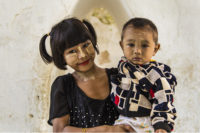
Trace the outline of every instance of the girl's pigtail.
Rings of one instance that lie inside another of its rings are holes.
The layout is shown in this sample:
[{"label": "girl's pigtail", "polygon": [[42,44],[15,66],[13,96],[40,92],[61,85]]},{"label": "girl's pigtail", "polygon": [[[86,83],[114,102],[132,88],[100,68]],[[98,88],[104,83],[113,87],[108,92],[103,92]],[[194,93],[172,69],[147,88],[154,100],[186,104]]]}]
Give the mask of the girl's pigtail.
[{"label": "girl's pigtail", "polygon": [[99,53],[99,51],[97,47],[97,38],[96,33],[92,25],[93,24],[91,24],[87,21],[83,19],[83,21],[82,21],[86,26],[91,34],[94,40],[95,46],[94,47],[97,53],[98,55]]},{"label": "girl's pigtail", "polygon": [[46,64],[47,62],[47,64],[52,62],[52,60],[53,60],[51,56],[47,53],[45,45],[45,41],[48,36],[48,34],[46,34],[41,38],[40,42],[39,47],[41,57]]}]

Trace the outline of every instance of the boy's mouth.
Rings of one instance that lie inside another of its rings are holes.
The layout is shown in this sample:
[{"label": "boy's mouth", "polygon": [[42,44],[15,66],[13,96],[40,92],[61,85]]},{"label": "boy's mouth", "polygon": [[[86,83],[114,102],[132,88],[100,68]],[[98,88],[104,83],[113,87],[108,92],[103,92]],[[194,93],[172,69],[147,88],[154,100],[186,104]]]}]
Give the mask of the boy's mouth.
[{"label": "boy's mouth", "polygon": [[137,57],[133,58],[134,61],[141,61],[141,58]]}]

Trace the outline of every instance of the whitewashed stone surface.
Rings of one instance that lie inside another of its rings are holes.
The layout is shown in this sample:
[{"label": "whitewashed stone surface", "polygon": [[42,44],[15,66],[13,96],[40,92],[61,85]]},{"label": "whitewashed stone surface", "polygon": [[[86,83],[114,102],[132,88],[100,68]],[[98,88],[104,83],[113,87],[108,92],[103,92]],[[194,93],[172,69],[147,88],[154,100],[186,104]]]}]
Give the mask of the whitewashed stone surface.
[{"label": "whitewashed stone surface", "polygon": [[[0,132],[10,131],[37,132],[41,132],[52,131],[52,129],[46,122],[48,118],[49,99],[50,85],[57,75],[66,73],[65,71],[61,71],[52,65],[45,65],[40,58],[38,49],[39,41],[42,35],[49,32],[52,26],[65,17],[72,16],[71,11],[76,4],[82,0],[31,0],[27,1],[23,0],[0,0],[0,63],[1,61],[0,70]],[[123,5],[126,5],[132,17],[146,17],[152,20],[157,25],[159,33],[159,41],[161,44],[161,49],[155,57],[155,59],[170,65],[174,73],[177,77],[178,83],[175,96],[175,103],[178,113],[178,117],[175,128],[175,132],[200,132],[200,108],[199,104],[200,98],[200,91],[199,87],[200,83],[200,47],[199,43],[200,27],[200,1],[194,0],[145,0],[123,0]],[[84,15],[93,23],[97,32],[100,51],[108,50],[110,62],[102,64],[102,67],[116,67],[117,62],[122,53],[118,43],[120,39],[120,31],[115,24],[109,25],[102,25],[97,18],[90,16],[89,13]],[[87,0],[84,0],[86,4],[82,6],[87,8]],[[98,60],[101,56],[97,56],[96,61],[99,64]],[[49,40],[47,38],[47,46]]]}]

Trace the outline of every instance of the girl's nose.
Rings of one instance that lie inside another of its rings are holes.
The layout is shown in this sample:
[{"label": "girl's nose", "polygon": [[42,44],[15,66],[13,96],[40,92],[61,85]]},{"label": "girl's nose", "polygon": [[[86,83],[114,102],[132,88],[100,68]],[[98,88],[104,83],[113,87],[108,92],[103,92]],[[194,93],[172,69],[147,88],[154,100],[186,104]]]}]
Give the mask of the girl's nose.
[{"label": "girl's nose", "polygon": [[86,55],[85,51],[80,47],[78,47],[79,52],[78,57],[80,58],[84,58]]}]

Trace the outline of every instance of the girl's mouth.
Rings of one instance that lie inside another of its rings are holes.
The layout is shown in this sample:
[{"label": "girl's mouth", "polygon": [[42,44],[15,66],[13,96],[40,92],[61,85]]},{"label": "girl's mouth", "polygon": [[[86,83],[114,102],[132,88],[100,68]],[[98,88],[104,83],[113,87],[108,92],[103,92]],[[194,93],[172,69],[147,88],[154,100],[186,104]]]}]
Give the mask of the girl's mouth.
[{"label": "girl's mouth", "polygon": [[83,66],[88,64],[90,60],[89,59],[85,61],[79,64],[79,65],[83,65]]}]

